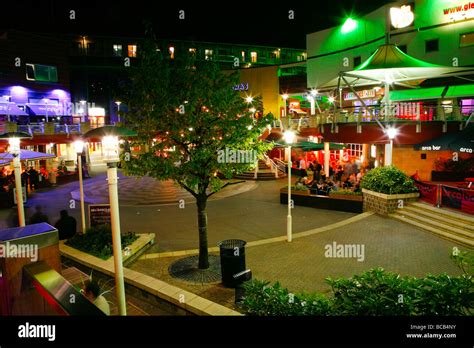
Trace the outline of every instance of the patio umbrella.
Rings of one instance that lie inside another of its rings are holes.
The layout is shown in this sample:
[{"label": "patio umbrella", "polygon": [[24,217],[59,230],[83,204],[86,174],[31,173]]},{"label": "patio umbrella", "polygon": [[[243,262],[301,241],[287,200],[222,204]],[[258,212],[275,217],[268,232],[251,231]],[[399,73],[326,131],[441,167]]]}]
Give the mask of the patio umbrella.
[{"label": "patio umbrella", "polygon": [[[20,152],[20,160],[28,161],[33,160],[39,160],[51,158],[55,158],[56,156],[57,155],[38,152],[27,150],[21,149]],[[4,162],[8,163],[3,165],[7,165],[13,160],[13,156],[9,153],[5,152],[6,153],[0,153],[0,165]]]},{"label": "patio umbrella", "polygon": [[[306,141],[302,141],[291,145],[293,149],[294,148],[299,148],[306,152],[307,151],[315,151],[324,150],[324,143],[317,143]],[[329,143],[329,146],[330,150],[341,150],[345,148],[345,144],[333,143]],[[285,143],[280,141],[279,142],[275,142],[275,147],[286,147],[289,145]]]}]

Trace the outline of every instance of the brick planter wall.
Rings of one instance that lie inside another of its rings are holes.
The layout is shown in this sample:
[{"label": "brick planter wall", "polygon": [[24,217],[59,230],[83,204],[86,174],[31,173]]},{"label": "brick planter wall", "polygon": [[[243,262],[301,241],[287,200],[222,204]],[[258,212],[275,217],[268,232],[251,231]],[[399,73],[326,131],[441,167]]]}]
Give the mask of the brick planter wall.
[{"label": "brick planter wall", "polygon": [[398,209],[399,204],[399,200],[403,200],[404,205],[410,202],[418,200],[419,193],[400,194],[390,195],[376,192],[364,189],[362,189],[363,195],[363,211],[373,211],[379,214],[383,215],[387,215],[393,212]]}]

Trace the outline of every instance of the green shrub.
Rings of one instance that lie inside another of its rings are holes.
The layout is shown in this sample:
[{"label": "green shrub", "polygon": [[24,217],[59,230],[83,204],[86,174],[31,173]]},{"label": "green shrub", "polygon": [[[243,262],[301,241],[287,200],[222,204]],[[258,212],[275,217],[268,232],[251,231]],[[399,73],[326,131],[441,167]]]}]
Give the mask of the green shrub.
[{"label": "green shrub", "polygon": [[[87,229],[86,233],[81,235],[77,234],[66,242],[66,244],[74,248],[98,257],[103,259],[107,259],[113,255],[112,242],[112,232],[109,225],[99,225]],[[122,248],[126,247],[135,241],[138,237],[135,233],[129,232],[126,234],[121,236]]]},{"label": "green shrub", "polygon": [[249,282],[245,285],[246,292],[242,307],[247,315],[269,316],[307,315],[324,316],[330,315],[345,316],[355,316],[368,315],[373,316],[412,315],[472,315],[474,307],[474,291],[472,273],[468,274],[465,269],[472,270],[473,264],[472,253],[462,252],[453,250],[452,258],[459,267],[465,271],[462,276],[452,277],[445,274],[437,275],[429,275],[423,278],[419,278],[391,273],[379,268],[368,271],[348,279],[326,279],[332,290],[332,296],[327,297],[321,294],[291,294],[287,289],[282,287],[278,282],[271,286],[267,282],[256,280]]},{"label": "green shrub", "polygon": [[385,194],[401,194],[417,192],[418,190],[414,184],[413,180],[410,178],[400,170],[393,166],[387,166],[385,167],[378,167],[371,170],[365,174],[361,181],[361,188]]},{"label": "green shrub", "polygon": [[[307,191],[309,190],[307,186],[303,185],[300,185],[296,186],[291,186],[291,190],[294,191]],[[281,189],[288,190],[288,186],[286,186]]]}]

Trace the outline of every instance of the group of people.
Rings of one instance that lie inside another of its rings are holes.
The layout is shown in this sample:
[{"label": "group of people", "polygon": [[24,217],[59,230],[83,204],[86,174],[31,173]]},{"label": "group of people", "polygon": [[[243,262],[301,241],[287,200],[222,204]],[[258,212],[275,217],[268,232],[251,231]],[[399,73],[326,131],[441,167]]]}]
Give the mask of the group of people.
[{"label": "group of people", "polygon": [[307,163],[302,157],[298,162],[300,171],[303,173],[297,181],[296,186],[305,186],[309,188],[312,194],[325,195],[329,195],[329,191],[336,191],[342,189],[358,192],[361,190],[360,183],[367,169],[359,162],[354,158],[346,162],[332,162],[329,167],[329,176],[326,175],[323,165],[316,160]]},{"label": "group of people", "polygon": [[[32,167],[24,169],[21,174],[21,178],[22,186],[27,188],[28,192],[33,191],[38,189],[40,185],[40,182],[47,179],[47,171],[42,167],[39,172]],[[15,181],[14,174],[13,170],[8,171],[4,166],[0,172],[0,190],[4,192],[10,192],[15,186]]]}]

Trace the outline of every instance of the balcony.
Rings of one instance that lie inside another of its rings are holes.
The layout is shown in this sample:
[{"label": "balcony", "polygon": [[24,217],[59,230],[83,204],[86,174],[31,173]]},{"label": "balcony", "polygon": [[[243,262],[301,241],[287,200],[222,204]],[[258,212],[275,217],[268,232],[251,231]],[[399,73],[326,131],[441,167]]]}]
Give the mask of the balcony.
[{"label": "balcony", "polygon": [[71,124],[45,123],[33,123],[25,125],[19,125],[15,123],[11,122],[7,122],[3,123],[0,123],[0,133],[9,132],[22,132],[30,134],[31,136],[38,135],[59,135],[63,134],[67,135],[76,134],[82,134],[86,132],[91,128],[90,124],[86,122],[82,122],[79,124]]}]

